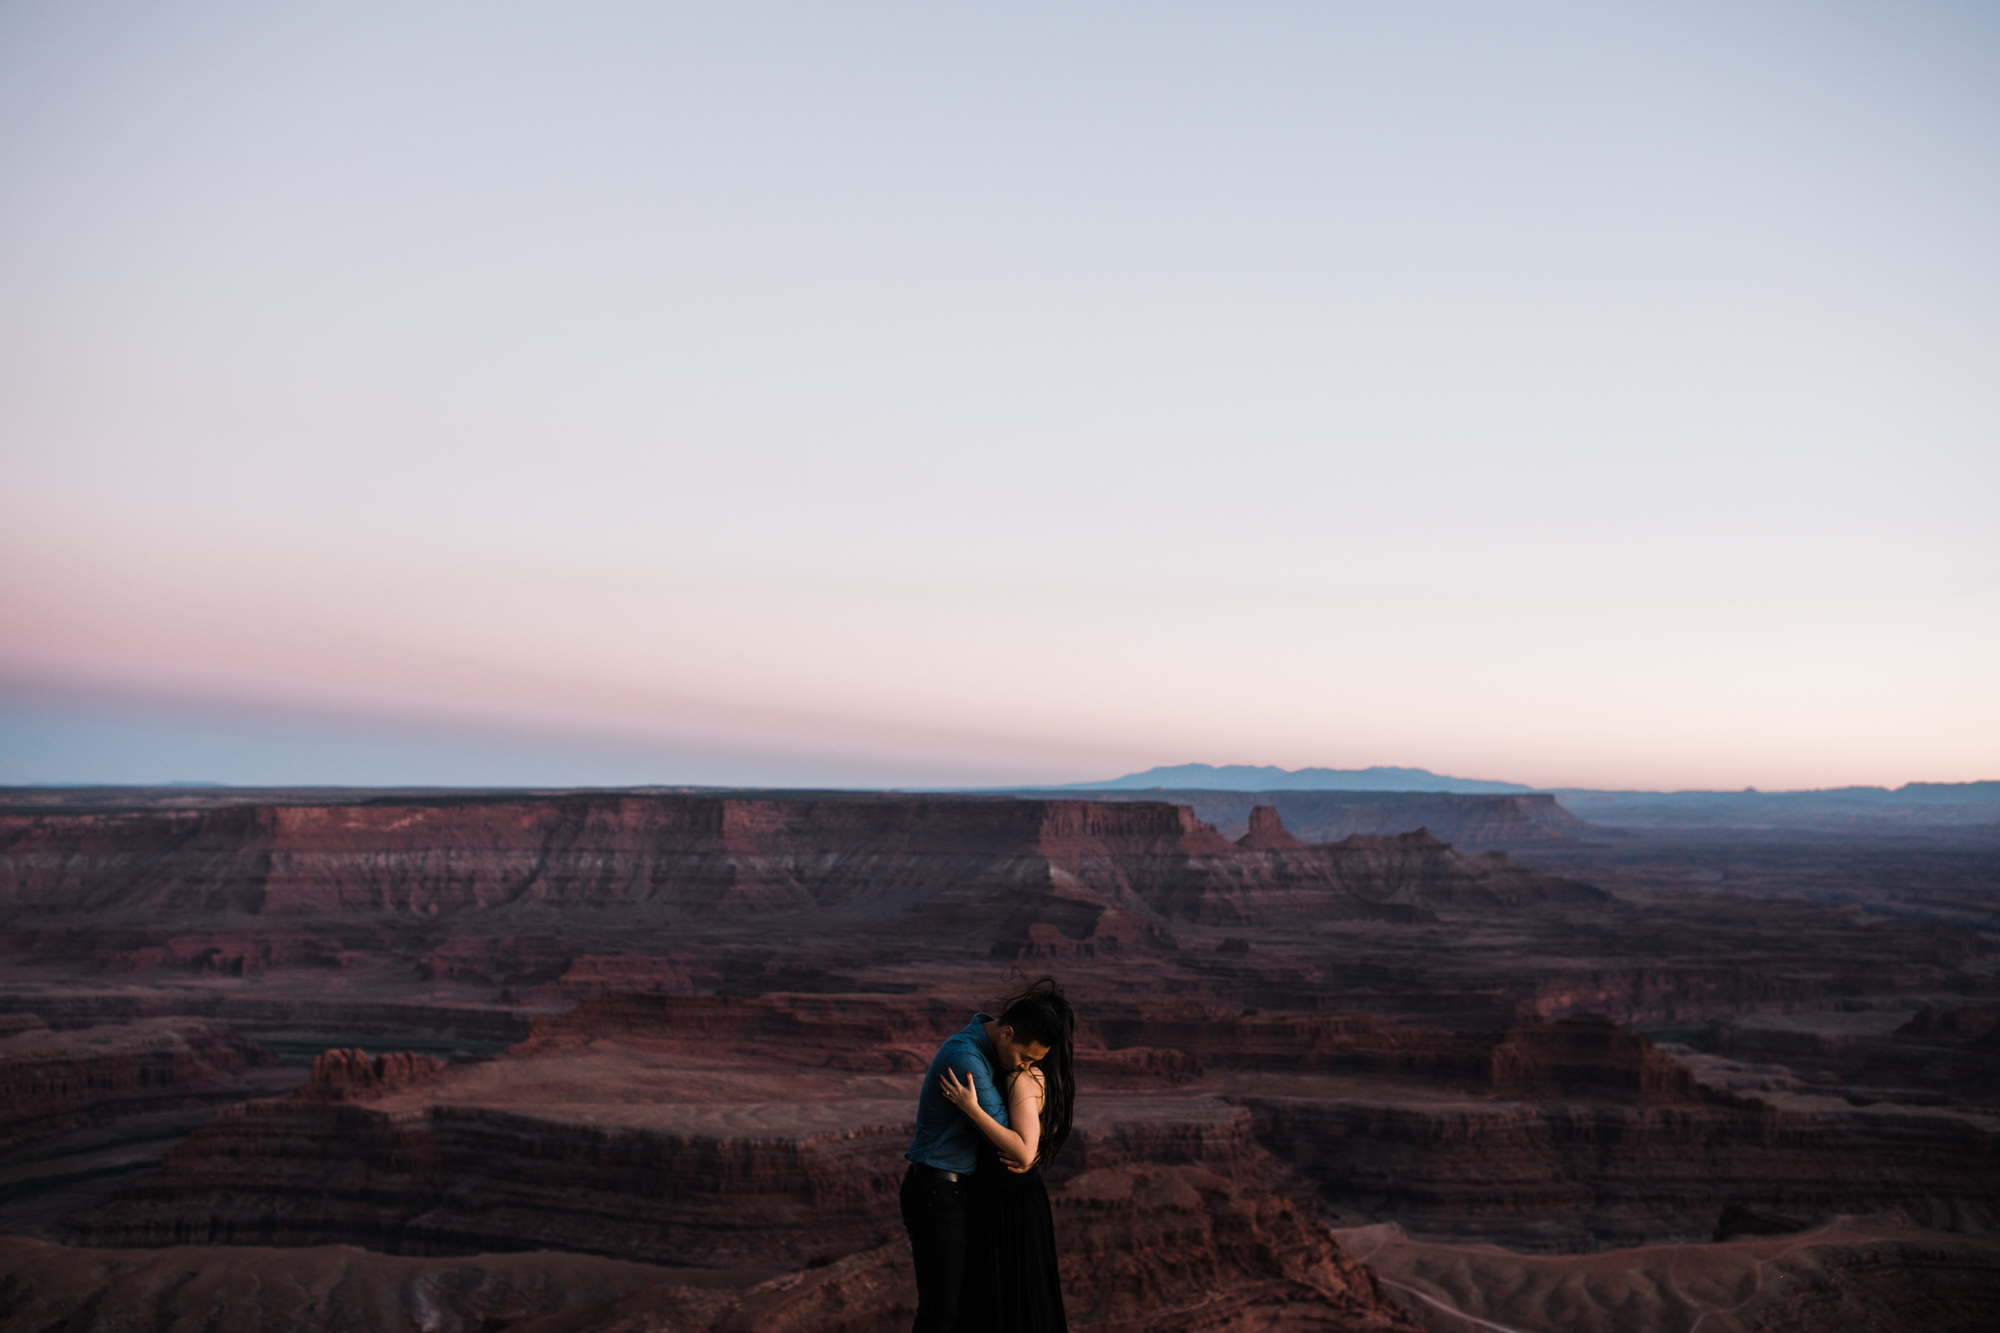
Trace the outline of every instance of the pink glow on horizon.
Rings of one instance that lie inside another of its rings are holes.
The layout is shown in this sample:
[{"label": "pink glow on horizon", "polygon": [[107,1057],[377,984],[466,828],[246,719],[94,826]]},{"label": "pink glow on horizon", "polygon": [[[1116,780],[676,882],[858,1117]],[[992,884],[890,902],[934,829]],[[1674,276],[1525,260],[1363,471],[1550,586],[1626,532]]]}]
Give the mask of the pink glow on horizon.
[{"label": "pink glow on horizon", "polygon": [[1380,764],[1549,786],[1783,788],[2000,776],[2000,455],[1991,368],[2000,362],[1999,20],[1975,10],[1449,12],[1271,7],[1236,14],[826,13],[799,6],[774,24],[735,11],[152,11],[114,6],[96,20],[61,8],[0,11],[0,414],[0,776],[16,717],[49,772],[117,772],[120,718],[156,719],[155,768],[179,738],[263,725],[504,739],[523,773],[542,744],[678,782],[717,772],[881,781],[1062,781],[1189,761],[1353,768]]},{"label": "pink glow on horizon", "polygon": [[[704,652],[619,635],[617,625],[578,620],[553,637],[566,651],[458,639],[483,629],[419,598],[414,606],[364,599],[366,614],[347,618],[326,609],[338,599],[313,596],[282,605],[276,589],[236,586],[207,601],[168,577],[155,588],[135,574],[119,589],[15,589],[13,622],[27,631],[0,660],[16,680],[69,681],[72,698],[149,696],[291,711],[333,710],[359,717],[420,719],[468,732],[522,730],[623,742],[855,756],[928,773],[951,770],[968,782],[1080,780],[1194,758],[1292,767],[1395,764],[1543,786],[1785,788],[1983,777],[1979,731],[1919,699],[1889,729],[1818,729],[1851,685],[1821,681],[1817,698],[1768,669],[1746,709],[1742,681],[1681,681],[1673,699],[1660,682],[1687,664],[1636,644],[1632,661],[1581,663],[1603,674],[1596,684],[1529,655],[1534,629],[1505,639],[1503,626],[1384,618],[1384,638],[1432,662],[1325,664],[1336,643],[1296,640],[1282,656],[1306,670],[1261,669],[1267,692],[1229,698],[1231,661],[1195,656],[1127,665],[1118,651],[1151,651],[1188,627],[1185,619],[1132,618],[1094,658],[1077,649],[1051,659],[1033,648],[1079,626],[1076,608],[1047,609],[1009,654],[923,649],[926,625],[892,627],[878,643],[845,645],[838,672],[783,647],[785,636],[811,624],[803,607],[778,606],[773,618],[786,631]],[[1454,665],[1450,646],[1468,632],[1524,655],[1515,664]],[[967,621],[1022,624],[1016,609],[964,607]],[[724,631],[714,622],[682,623],[690,639],[714,642]],[[1651,689],[1663,690],[1651,727],[1633,726]],[[1265,643],[1289,631],[1283,616],[1254,624]],[[593,635],[621,651],[578,651]],[[1782,713],[1769,707],[1778,691],[1790,692]]]}]

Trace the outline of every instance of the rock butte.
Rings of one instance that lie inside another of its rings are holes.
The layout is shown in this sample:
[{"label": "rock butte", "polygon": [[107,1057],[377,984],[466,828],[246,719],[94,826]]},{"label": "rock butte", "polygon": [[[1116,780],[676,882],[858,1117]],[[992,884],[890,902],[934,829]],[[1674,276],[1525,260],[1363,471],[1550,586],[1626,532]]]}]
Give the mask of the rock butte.
[{"label": "rock butte", "polygon": [[[916,1079],[937,1040],[1002,992],[1008,967],[1060,972],[1082,1008],[1079,1132],[1052,1172],[1070,1307],[1080,1327],[1124,1329],[1464,1328],[1455,1311],[1523,1328],[1603,1317],[1612,1299],[1634,1328],[1806,1327],[1827,1311],[1858,1313],[1856,1327],[1973,1327],[1996,1303],[1992,1236],[2000,1194],[1991,854],[1974,849],[1892,916],[1827,901],[1820,851],[1759,844],[1753,854],[1593,835],[1582,822],[1515,854],[1464,855],[1415,826],[1309,842],[1267,803],[1228,836],[1166,801],[596,793],[288,802],[0,815],[0,1083],[10,1094],[0,1253],[0,1326],[47,1327],[109,1302],[142,1328],[181,1317],[222,1327],[377,1327],[390,1309],[444,1328],[886,1329],[906,1326],[911,1296],[893,1194]],[[1897,1322],[1878,1307],[1888,1292],[1921,1292],[1929,1324]],[[1694,873],[1741,856],[1747,891],[1718,894]],[[292,1291],[339,1289],[306,1323]],[[1910,851],[1869,855],[1907,884]]]}]

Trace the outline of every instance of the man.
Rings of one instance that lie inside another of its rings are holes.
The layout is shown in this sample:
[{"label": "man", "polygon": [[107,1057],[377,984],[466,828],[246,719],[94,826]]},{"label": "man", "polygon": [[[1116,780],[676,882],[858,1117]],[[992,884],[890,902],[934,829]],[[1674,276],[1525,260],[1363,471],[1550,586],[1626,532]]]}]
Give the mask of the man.
[{"label": "man", "polygon": [[[1017,1032],[1015,1026],[982,1012],[941,1045],[924,1077],[918,1100],[916,1133],[906,1155],[910,1162],[900,1190],[901,1211],[911,1242],[919,1301],[913,1333],[950,1333],[956,1323],[965,1269],[969,1221],[967,1180],[976,1169],[981,1134],[971,1121],[944,1098],[941,1081],[947,1068],[974,1085],[979,1106],[1005,1127],[1009,1121],[999,1085],[1005,1074],[1026,1068],[1049,1055],[1049,1044]],[[1028,1163],[1009,1164],[1025,1170]]]}]

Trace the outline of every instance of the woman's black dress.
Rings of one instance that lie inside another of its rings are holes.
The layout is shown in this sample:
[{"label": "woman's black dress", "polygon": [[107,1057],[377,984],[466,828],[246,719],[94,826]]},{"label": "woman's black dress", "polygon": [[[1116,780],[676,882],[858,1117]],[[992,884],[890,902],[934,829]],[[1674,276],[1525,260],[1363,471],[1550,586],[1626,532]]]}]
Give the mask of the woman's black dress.
[{"label": "woman's black dress", "polygon": [[972,1178],[968,1255],[958,1323],[959,1333],[1067,1333],[1048,1192],[1039,1165],[1025,1173],[1008,1172],[992,1151],[985,1151]]}]

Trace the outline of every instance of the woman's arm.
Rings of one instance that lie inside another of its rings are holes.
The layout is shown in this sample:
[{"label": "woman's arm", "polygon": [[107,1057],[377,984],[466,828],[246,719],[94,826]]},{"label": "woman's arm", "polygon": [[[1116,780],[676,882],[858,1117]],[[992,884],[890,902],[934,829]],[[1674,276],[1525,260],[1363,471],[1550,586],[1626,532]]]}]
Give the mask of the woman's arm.
[{"label": "woman's arm", "polygon": [[[1039,1113],[1030,1094],[1028,1125],[1031,1138],[1001,1125],[978,1104],[976,1091],[969,1077],[961,1084],[954,1070],[946,1069],[940,1080],[941,1091],[948,1101],[967,1116],[978,1129],[991,1141],[1004,1157],[1015,1158],[1023,1167],[1033,1161],[1039,1134]],[[1016,1090],[1030,1081],[1022,1075],[1013,1081]],[[1009,1102],[1017,1105],[1020,1092],[1010,1089]],[[1040,1076],[1037,1071],[1032,1077],[1039,1087]]]},{"label": "woman's arm", "polygon": [[1022,1170],[1033,1164],[1039,1152],[1040,1118],[1045,1098],[1044,1076],[1039,1068],[1031,1067],[1014,1075],[1008,1094],[1010,1123],[1020,1127],[1017,1135],[1022,1141],[1022,1150],[1018,1165]]}]

